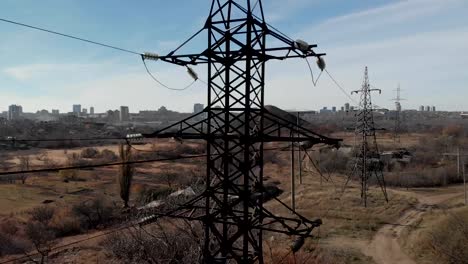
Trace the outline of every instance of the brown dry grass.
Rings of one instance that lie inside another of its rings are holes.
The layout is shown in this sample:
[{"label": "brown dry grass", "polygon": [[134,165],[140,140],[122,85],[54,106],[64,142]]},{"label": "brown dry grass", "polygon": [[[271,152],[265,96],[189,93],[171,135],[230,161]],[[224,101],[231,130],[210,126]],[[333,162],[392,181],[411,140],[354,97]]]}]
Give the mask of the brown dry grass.
[{"label": "brown dry grass", "polygon": [[[464,254],[464,259],[468,262],[465,255],[468,236],[468,208],[462,205],[462,196],[446,200],[442,205],[431,207],[417,223],[405,229],[399,241],[406,253],[419,263],[424,264],[428,264],[437,262],[442,264],[455,262],[450,260],[450,255]],[[461,245],[459,241],[464,241]],[[465,237],[461,237],[464,233]]]}]

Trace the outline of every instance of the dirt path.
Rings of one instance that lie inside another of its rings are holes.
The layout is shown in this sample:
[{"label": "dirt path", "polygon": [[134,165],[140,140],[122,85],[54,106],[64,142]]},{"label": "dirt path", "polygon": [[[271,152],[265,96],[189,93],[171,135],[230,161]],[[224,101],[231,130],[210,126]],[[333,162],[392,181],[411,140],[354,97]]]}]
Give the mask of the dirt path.
[{"label": "dirt path", "polygon": [[410,257],[403,252],[398,242],[398,240],[404,228],[417,222],[427,210],[443,202],[460,195],[460,193],[454,188],[454,192],[441,194],[420,193],[401,191],[395,191],[416,197],[420,203],[415,208],[408,211],[395,223],[384,225],[376,234],[368,246],[363,249],[363,253],[368,256],[372,257],[377,264],[392,264],[396,263],[401,264],[417,264]]}]

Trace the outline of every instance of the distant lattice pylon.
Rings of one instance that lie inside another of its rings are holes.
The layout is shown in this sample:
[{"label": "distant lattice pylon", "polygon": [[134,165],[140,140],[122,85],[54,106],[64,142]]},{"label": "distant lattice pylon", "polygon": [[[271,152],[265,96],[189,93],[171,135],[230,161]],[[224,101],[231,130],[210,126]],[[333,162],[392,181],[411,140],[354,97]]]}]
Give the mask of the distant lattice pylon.
[{"label": "distant lattice pylon", "polygon": [[402,122],[402,112],[401,101],[406,99],[400,97],[401,89],[399,84],[396,90],[397,96],[391,100],[395,101],[395,119],[393,135],[394,142],[400,142],[400,138]]},{"label": "distant lattice pylon", "polygon": [[369,180],[374,177],[377,181],[382,191],[387,202],[388,200],[383,172],[383,164],[380,158],[380,154],[376,140],[375,129],[375,125],[373,115],[373,108],[371,98],[371,92],[374,91],[381,93],[381,89],[370,89],[367,66],[365,69],[364,79],[361,90],[353,91],[352,93],[360,94],[360,101],[359,110],[356,115],[357,115],[355,132],[357,152],[356,150],[355,164],[353,168],[352,176],[359,176],[361,187],[361,196],[363,204],[366,208],[367,204],[367,196],[369,185]]}]

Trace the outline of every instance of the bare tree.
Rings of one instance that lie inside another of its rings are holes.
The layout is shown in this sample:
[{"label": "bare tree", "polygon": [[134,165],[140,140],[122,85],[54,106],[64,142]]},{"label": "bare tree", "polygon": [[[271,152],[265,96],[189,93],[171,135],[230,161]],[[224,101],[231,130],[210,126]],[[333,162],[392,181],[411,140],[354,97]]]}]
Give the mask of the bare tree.
[{"label": "bare tree", "polygon": [[[19,157],[20,165],[20,170],[25,171],[26,171],[30,169],[30,157],[28,156],[21,156]],[[26,178],[27,180],[28,175],[27,173],[24,173],[20,174],[20,179],[22,182],[22,184],[25,184]]]},{"label": "bare tree", "polygon": [[26,229],[25,231],[27,236],[34,246],[37,251],[41,256],[40,261],[35,261],[33,262],[44,264],[42,263],[46,263],[49,254],[52,248],[55,235],[53,231],[49,227],[43,223],[36,221],[31,221],[26,225]]},{"label": "bare tree", "polygon": [[[124,208],[128,208],[128,203],[130,196],[131,185],[133,176],[134,169],[131,164],[122,164],[120,168],[118,180],[119,184],[120,192],[120,196],[124,203]],[[119,149],[120,159],[124,162],[128,162],[132,160],[131,146],[121,144]]]}]

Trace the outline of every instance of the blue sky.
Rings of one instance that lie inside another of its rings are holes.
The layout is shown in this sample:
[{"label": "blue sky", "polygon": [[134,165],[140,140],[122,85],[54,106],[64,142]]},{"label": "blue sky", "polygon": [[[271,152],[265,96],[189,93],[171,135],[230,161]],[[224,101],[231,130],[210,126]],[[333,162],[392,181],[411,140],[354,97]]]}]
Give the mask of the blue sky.
[{"label": "blue sky", "polygon": [[[393,108],[394,89],[401,84],[404,109],[416,108],[420,105],[433,105],[444,110],[468,110],[468,0],[417,0],[399,1],[377,0],[270,0],[263,3],[268,21],[294,39],[300,38],[319,45],[316,51],[325,52],[328,69],[348,92],[360,88],[364,66],[368,65],[371,84],[384,90],[382,95],[373,97],[375,104]],[[26,111],[57,108],[63,111],[71,111],[71,104],[80,103],[85,107],[93,106],[100,112],[127,104],[132,112],[147,109],[156,109],[163,105],[171,109],[190,111],[194,102],[206,103],[206,87],[198,82],[189,90],[182,92],[169,91],[157,85],[147,76],[140,59],[136,56],[0,22],[0,93],[0,110],[6,110],[9,104],[21,104]],[[175,1],[149,0],[132,1],[88,0],[1,0],[0,5],[0,17],[55,30],[141,52],[148,51],[164,54],[202,27],[210,6],[211,0],[179,0]],[[321,76],[316,88],[312,86],[306,63],[302,60],[285,62],[274,62],[267,65],[266,103],[289,109],[319,109],[325,106],[340,106],[349,100],[342,94],[326,75]],[[184,69],[158,62],[150,65],[152,71],[165,83],[180,88],[191,81]],[[206,72],[201,65],[195,69],[202,75]],[[202,50],[200,43],[194,43],[193,50]]]}]

